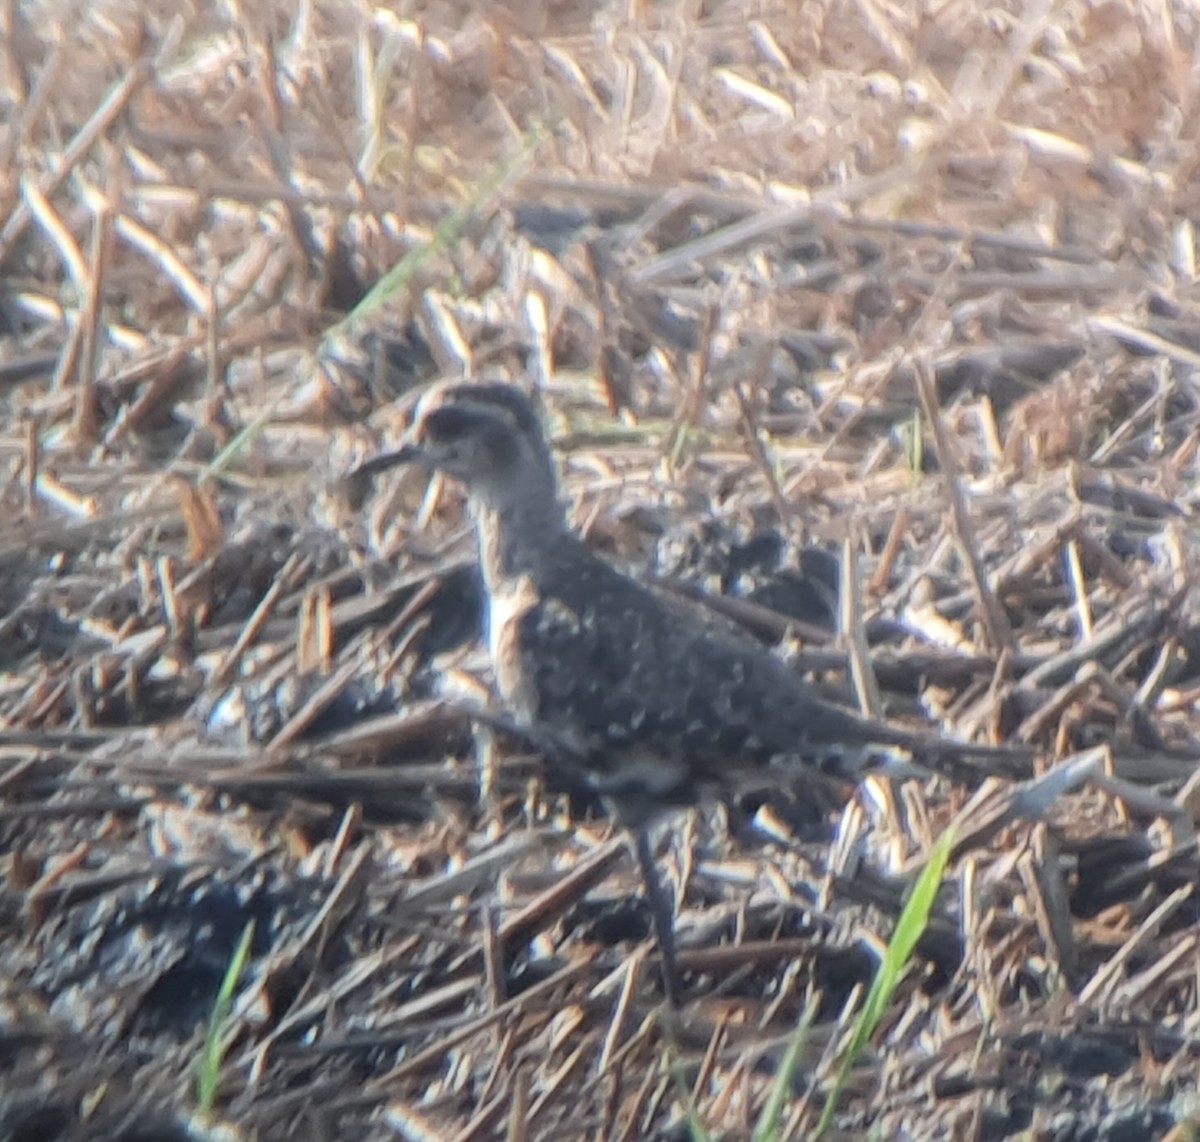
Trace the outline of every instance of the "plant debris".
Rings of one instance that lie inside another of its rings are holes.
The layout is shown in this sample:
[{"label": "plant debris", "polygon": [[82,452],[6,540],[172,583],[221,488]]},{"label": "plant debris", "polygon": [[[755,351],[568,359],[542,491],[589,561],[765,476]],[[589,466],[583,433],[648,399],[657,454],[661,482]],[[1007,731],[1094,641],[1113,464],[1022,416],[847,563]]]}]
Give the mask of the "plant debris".
[{"label": "plant debris", "polygon": [[[1192,121],[1200,16],[1184,4],[974,5],[451,3],[193,6],[37,1],[0,10],[0,1038],[0,1139],[665,1138],[700,1123],[712,1138],[748,1138],[810,999],[816,1013],[784,1112],[784,1137],[807,1137],[820,1116],[856,1011],[926,854],[953,821],[956,859],[902,985],[833,1115],[840,1136],[1120,1139],[1196,1130],[1200,641],[1199,319]],[[423,385],[453,375],[524,378],[542,399],[577,526],[612,561],[745,625],[831,696],[904,725],[1012,747],[1019,766],[893,784],[873,777],[827,833],[790,818],[785,789],[673,816],[659,846],[679,900],[680,963],[701,993],[674,1026],[662,1014],[646,911],[629,854],[585,789],[561,796],[491,704],[471,543],[455,494],[408,472],[350,489],[346,474],[400,435]],[[255,934],[226,1029],[215,1122],[198,1120],[194,1080],[217,990],[248,920]]]}]

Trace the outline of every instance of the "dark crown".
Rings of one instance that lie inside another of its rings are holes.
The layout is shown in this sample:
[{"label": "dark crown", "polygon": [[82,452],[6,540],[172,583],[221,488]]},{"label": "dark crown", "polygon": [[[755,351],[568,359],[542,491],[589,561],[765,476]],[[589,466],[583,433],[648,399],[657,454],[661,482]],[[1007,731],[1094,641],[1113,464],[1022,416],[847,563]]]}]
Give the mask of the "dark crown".
[{"label": "dark crown", "polygon": [[[432,403],[419,408],[409,438],[416,457],[431,467],[441,469],[476,489],[483,482],[491,482],[490,499],[504,501],[513,495],[528,495],[531,481],[553,495],[556,484],[555,464],[542,429],[540,417],[532,400],[514,386],[495,383],[454,385],[432,393]],[[497,485],[494,481],[511,477],[517,481],[510,485]]]},{"label": "dark crown", "polygon": [[479,405],[454,403],[436,407],[423,414],[413,427],[413,437],[416,443],[445,445],[473,438],[499,437],[510,438],[514,435],[515,426],[509,417]]},{"label": "dark crown", "polygon": [[532,438],[542,439],[542,425],[540,416],[534,400],[520,389],[510,384],[499,382],[466,382],[447,387],[440,395],[439,405],[443,407],[471,406],[490,410],[506,415],[520,432]]}]

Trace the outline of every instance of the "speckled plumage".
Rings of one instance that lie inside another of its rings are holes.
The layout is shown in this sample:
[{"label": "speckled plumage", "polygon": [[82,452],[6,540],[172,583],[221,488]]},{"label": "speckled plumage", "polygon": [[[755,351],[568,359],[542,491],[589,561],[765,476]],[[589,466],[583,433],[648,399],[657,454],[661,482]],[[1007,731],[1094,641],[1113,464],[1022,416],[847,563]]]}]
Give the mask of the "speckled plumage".
[{"label": "speckled plumage", "polygon": [[869,722],[820,698],[776,656],[711,615],[668,600],[600,559],[570,530],[557,494],[554,466],[534,405],[513,386],[472,384],[440,389],[418,409],[409,443],[396,456],[445,472],[466,484],[478,534],[481,564],[489,601],[489,638],[498,689],[510,716],[525,729],[552,767],[593,788],[637,834],[639,856],[655,908],[669,996],[677,999],[670,906],[651,860],[644,826],[657,811],[716,792],[729,792],[771,767],[819,812],[844,795],[871,745],[938,746],[935,741]]},{"label": "speckled plumage", "polygon": [[730,792],[768,765],[795,776],[799,765],[820,760],[845,773],[853,767],[854,747],[881,740],[848,713],[815,698],[792,671],[758,645],[728,633],[714,615],[709,619],[656,595],[591,554],[575,537],[563,534],[536,567],[515,578],[489,575],[491,646],[499,691],[513,714],[558,765],[574,765],[629,825],[641,823],[662,807],[688,803],[711,793]]}]

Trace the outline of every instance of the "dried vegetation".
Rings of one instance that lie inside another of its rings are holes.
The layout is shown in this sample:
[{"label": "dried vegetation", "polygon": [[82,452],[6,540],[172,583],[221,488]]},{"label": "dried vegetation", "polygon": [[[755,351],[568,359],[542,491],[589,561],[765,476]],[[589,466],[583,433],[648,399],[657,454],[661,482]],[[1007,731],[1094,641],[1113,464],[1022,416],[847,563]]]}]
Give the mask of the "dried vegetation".
[{"label": "dried vegetation", "polygon": [[[996,3],[536,2],[144,4],[0,3],[0,921],[0,1137],[8,1140],[171,1137],[190,1113],[205,1021],[238,937],[255,920],[254,952],[230,1024],[217,1107],[237,1139],[680,1137],[685,1090],[712,1137],[746,1138],[808,997],[819,1007],[786,1117],[789,1138],[815,1123],[844,1034],[923,853],[950,820],[960,831],[954,870],[904,985],[833,1119],[843,1137],[1151,1138],[1196,1121],[1198,626],[1197,444],[1200,439],[1196,10],[1155,0]],[[478,601],[457,503],[402,476],[354,510],[338,477],[401,429],[414,386],[462,372],[527,376],[545,394],[578,524],[615,559],[688,590],[702,586],[832,693],[889,717],[1037,748],[1037,763],[1018,774],[867,787],[842,816],[836,848],[796,835],[783,798],[763,797],[755,823],[705,808],[663,838],[697,997],[673,1031],[660,1017],[645,915],[620,837],[540,787],[538,761],[471,729],[467,711],[487,690],[476,634]],[[387,296],[364,294],[393,265]]]}]

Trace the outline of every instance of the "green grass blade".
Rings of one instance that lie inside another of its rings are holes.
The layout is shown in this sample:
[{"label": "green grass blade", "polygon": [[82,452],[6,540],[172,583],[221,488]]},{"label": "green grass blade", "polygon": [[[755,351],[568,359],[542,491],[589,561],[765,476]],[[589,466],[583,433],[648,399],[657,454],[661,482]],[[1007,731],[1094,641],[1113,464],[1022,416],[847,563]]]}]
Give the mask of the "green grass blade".
[{"label": "green grass blade", "polygon": [[955,838],[953,829],[947,829],[936,842],[905,906],[855,1025],[851,1040],[841,1059],[837,1078],[824,1106],[814,1137],[819,1138],[829,1125],[851,1070],[879,1023],[925,928],[950,858]]},{"label": "green grass blade", "polygon": [[251,920],[246,926],[225,973],[213,1007],[197,1072],[197,1102],[200,1115],[206,1118],[210,1116],[215,1102],[223,1054],[222,1041],[222,1028],[229,1014],[238,981],[249,958],[255,923]]},{"label": "green grass blade", "polygon": [[437,225],[429,241],[414,248],[398,260],[374,285],[349,314],[325,333],[325,341],[338,336],[353,336],[364,319],[376,311],[408,286],[418,269],[429,259],[458,241],[483,205],[510,181],[546,136],[548,128],[540,125],[527,132],[515,154],[495,167],[476,187],[470,199],[444,217]]},{"label": "green grass blade", "polygon": [[687,1082],[682,1061],[677,1058],[673,1050],[670,1051],[669,1072],[677,1090],[678,1095],[683,1106],[687,1124],[692,1142],[710,1142],[710,1138],[704,1127]]},{"label": "green grass blade", "polygon": [[792,1087],[795,1074],[800,1064],[819,1005],[818,997],[814,994],[809,997],[780,1066],[767,1101],[760,1115],[752,1136],[752,1142],[775,1142]]},{"label": "green grass blade", "polygon": [[[326,331],[323,338],[325,346],[340,337],[355,337],[365,319],[406,288],[424,263],[459,240],[484,204],[515,176],[546,136],[549,127],[542,125],[527,132],[515,154],[492,170],[475,189],[469,200],[446,215],[437,225],[430,239],[402,256],[376,283],[350,312]],[[268,424],[278,402],[278,398],[234,436],[205,469],[204,476],[211,476],[222,472]]]},{"label": "green grass blade", "polygon": [[907,460],[910,472],[919,477],[924,472],[924,439],[922,418],[920,406],[913,407],[912,417],[907,427],[909,436]]}]

